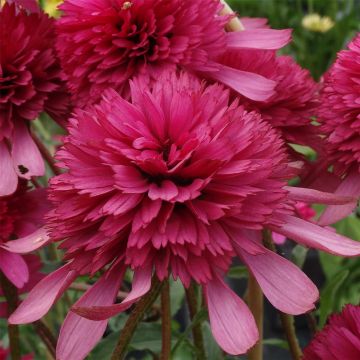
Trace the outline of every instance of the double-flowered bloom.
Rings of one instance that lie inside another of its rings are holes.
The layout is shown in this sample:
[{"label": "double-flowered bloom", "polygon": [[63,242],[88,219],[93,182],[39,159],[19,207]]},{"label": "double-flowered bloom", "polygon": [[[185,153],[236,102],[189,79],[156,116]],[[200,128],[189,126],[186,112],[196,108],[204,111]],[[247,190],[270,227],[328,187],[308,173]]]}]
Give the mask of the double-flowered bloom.
[{"label": "double-flowered bloom", "polygon": [[[261,239],[261,230],[269,229],[293,239],[301,244],[345,256],[360,254],[360,244],[299,218],[295,210],[296,200],[310,203],[343,204],[353,199],[307,189],[288,187],[287,182],[297,171],[288,160],[281,138],[256,112],[246,112],[237,100],[229,101],[229,90],[218,84],[209,85],[187,73],[168,72],[161,75],[153,85],[146,85],[141,77],[130,82],[130,99],[126,100],[113,90],[107,90],[99,104],[77,112],[70,121],[69,134],[57,155],[61,167],[67,171],[51,180],[50,198],[55,207],[48,217],[48,230],[54,241],[64,240],[60,246],[66,251],[66,264],[39,283],[9,320],[13,323],[32,322],[43,316],[77,276],[94,273],[105,268],[105,274],[75,304],[65,320],[61,331],[57,350],[59,359],[82,359],[104,334],[108,318],[127,309],[150,289],[152,273],[161,280],[171,275],[187,286],[193,280],[202,285],[207,301],[212,331],[219,345],[230,354],[245,353],[259,339],[256,324],[247,306],[222,280],[234,257],[239,257],[254,275],[270,302],[281,311],[292,314],[299,314],[313,309],[319,295],[316,287],[296,266],[263,246]],[[113,304],[127,267],[135,271],[132,290],[122,303]]]}]

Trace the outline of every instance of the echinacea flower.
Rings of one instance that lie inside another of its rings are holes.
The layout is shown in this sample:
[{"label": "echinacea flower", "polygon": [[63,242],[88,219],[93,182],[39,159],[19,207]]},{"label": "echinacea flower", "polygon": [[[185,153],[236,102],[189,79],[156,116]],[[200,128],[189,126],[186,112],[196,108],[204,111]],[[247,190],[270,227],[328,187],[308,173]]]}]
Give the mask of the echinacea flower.
[{"label": "echinacea flower", "polygon": [[225,33],[225,24],[232,18],[228,15],[220,15],[222,6],[218,0],[171,0],[164,2],[160,0],[134,0],[130,1],[118,0],[93,0],[87,1],[67,0],[59,7],[63,14],[57,24],[58,35],[57,45],[64,70],[68,76],[69,87],[78,106],[97,102],[106,88],[111,87],[118,91],[124,96],[128,93],[128,82],[132,77],[141,75],[145,78],[156,79],[160,70],[177,66],[196,73],[201,76],[222,82],[245,96],[255,100],[264,100],[273,95],[274,82],[252,72],[240,71],[234,68],[224,66],[218,62],[218,58],[231,49],[257,48],[264,49],[279,49],[290,41],[290,30],[254,29]]},{"label": "echinacea flower", "polygon": [[[124,100],[115,90],[107,90],[100,103],[85,110],[78,110],[70,121],[69,134],[57,155],[60,165],[67,171],[51,180],[50,198],[54,205],[49,217],[48,228],[53,241],[62,241],[61,248],[65,249],[67,263],[38,284],[10,318],[10,323],[26,323],[40,319],[78,275],[93,274],[104,267],[107,272],[75,304],[67,316],[60,332],[57,351],[57,359],[82,360],[103,335],[109,318],[127,309],[150,289],[152,272],[161,280],[171,275],[187,287],[192,279],[202,285],[206,296],[212,332],[219,345],[230,354],[243,354],[258,340],[258,332],[252,314],[245,304],[222,280],[235,256],[239,256],[254,275],[271,303],[283,312],[298,314],[311,310],[319,295],[316,287],[295,265],[264,247],[261,242],[261,230],[267,228],[283,234],[302,244],[338,254],[353,256],[360,254],[360,244],[298,218],[294,211],[294,201],[341,203],[351,200],[312,190],[287,187],[285,182],[295,173],[288,161],[280,136],[255,112],[247,112],[236,102],[229,103],[229,90],[218,84],[209,86],[187,73],[165,73],[149,88],[139,79],[130,83],[131,101]],[[132,290],[122,303],[113,304],[127,267],[134,271]]]},{"label": "echinacea flower", "polygon": [[[29,281],[33,274],[32,284],[39,280],[39,276],[35,274],[37,266],[36,261],[30,256],[24,257],[20,255],[35,250],[43,244],[42,240],[45,232],[41,228],[44,224],[44,217],[50,208],[45,189],[41,189],[29,190],[24,179],[19,184],[18,188],[14,194],[6,197],[0,197],[0,270],[17,288],[22,289]],[[29,264],[31,265],[30,270],[34,271],[29,271]]]},{"label": "echinacea flower", "polygon": [[[326,153],[325,164],[334,166],[334,174],[338,175],[340,180],[335,193],[345,195],[351,195],[355,197],[360,197],[360,104],[359,100],[360,94],[360,35],[357,35],[350,43],[347,50],[340,51],[337,56],[337,59],[325,77],[321,93],[321,106],[319,109],[318,120],[321,124],[320,132],[326,135]],[[320,219],[320,223],[324,225],[335,222],[348,215],[355,208],[356,202],[351,205],[335,208],[331,206],[327,208]]]},{"label": "echinacea flower", "polygon": [[[68,107],[66,96],[61,94],[64,90],[60,68],[55,55],[54,42],[54,21],[41,11],[33,12],[16,2],[12,5],[6,2],[0,10],[0,149],[0,196],[10,195],[17,189],[18,177],[28,179],[34,176],[40,176],[44,174],[44,165],[42,157],[30,134],[30,121],[35,119],[44,108],[55,115]],[[53,93],[57,94],[56,98],[52,97]]]},{"label": "echinacea flower", "polygon": [[[276,56],[275,51],[243,50],[238,52],[228,51],[221,59],[221,63],[227,66],[235,68],[243,71],[255,73],[274,81],[276,83],[273,96],[265,100],[259,101],[254,101],[249,99],[243,98],[242,102],[248,110],[256,110],[260,112],[263,119],[267,121],[274,127],[278,129],[284,140],[289,144],[296,144],[309,146],[319,151],[321,142],[316,127],[312,125],[312,117],[316,115],[318,106],[317,91],[318,86],[312,78],[308,70],[303,69],[289,56]],[[294,150],[289,147],[290,153],[296,155]]]},{"label": "echinacea flower", "polygon": [[327,324],[322,330],[318,332],[308,346],[304,349],[303,360],[358,360],[360,357],[360,306],[348,304],[344,308],[341,313],[331,315]]}]

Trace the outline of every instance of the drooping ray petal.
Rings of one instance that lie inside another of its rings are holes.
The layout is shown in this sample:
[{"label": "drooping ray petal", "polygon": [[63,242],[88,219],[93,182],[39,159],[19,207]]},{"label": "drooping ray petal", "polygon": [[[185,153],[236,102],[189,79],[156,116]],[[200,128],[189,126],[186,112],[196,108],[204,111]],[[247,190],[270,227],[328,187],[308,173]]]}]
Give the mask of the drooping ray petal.
[{"label": "drooping ray petal", "polygon": [[3,249],[0,249],[0,269],[9,280],[18,288],[22,288],[29,279],[29,271],[26,263],[23,258],[19,255],[14,253],[9,252]]},{"label": "drooping ray petal", "polygon": [[[353,212],[357,204],[356,200],[348,204],[341,206],[328,206],[321,215],[318,221],[319,225],[323,226],[333,224],[340,220],[344,218]],[[352,196],[356,199],[360,197],[360,174],[357,169],[349,174],[340,184],[336,189],[334,194],[340,196]]]},{"label": "drooping ray petal", "polygon": [[265,295],[272,304],[275,307],[281,311],[289,314],[298,315],[314,309],[314,303],[318,300],[319,294],[318,290],[311,280],[296,266],[292,263],[279,255],[269,250],[264,247],[264,253],[261,253],[253,255],[242,248],[238,245],[235,245],[235,249],[240,257],[247,265],[255,277]]},{"label": "drooping ray petal", "polygon": [[[66,317],[64,322],[61,328],[58,342],[56,352],[58,360],[68,360],[66,359],[80,360],[84,359],[102,337],[105,332],[108,320],[98,321],[89,320],[70,311]],[[113,303],[123,278],[124,270],[123,264],[120,266],[114,266],[110,271],[106,273],[76,302],[74,306],[82,307],[91,306],[106,306]]]},{"label": "drooping ray petal", "polygon": [[246,305],[224,282],[220,277],[216,276],[206,284],[205,289],[206,296],[211,328],[214,337],[223,350],[232,355],[245,354],[258,340],[259,336],[256,324],[252,314]]},{"label": "drooping ray petal", "polygon": [[0,196],[7,196],[15,192],[17,187],[18,181],[18,177],[15,171],[11,157],[8,149],[3,141],[0,141]]},{"label": "drooping ray petal", "polygon": [[9,323],[14,324],[21,324],[30,323],[39,319],[47,313],[53,304],[62,294],[77,276],[77,272],[70,269],[70,262],[54,272],[50,274],[36,285],[17,309],[9,318]]},{"label": "drooping ray petal", "polygon": [[113,305],[96,306],[84,306],[85,304],[76,305],[72,307],[72,311],[81,316],[91,320],[104,320],[109,318],[117,314],[126,310],[133,304],[137,301],[150,290],[151,284],[151,278],[152,270],[151,266],[147,266],[142,269],[136,270],[132,284],[132,290],[128,295],[121,303]]},{"label": "drooping ray petal", "polygon": [[335,255],[346,256],[356,256],[360,255],[360,242],[351,240],[341,235],[299,218],[288,215],[280,215],[276,217],[285,223],[281,226],[268,225],[274,231],[284,235],[289,238],[294,240],[299,243],[306,246],[317,249],[322,250]]},{"label": "drooping ray petal", "polygon": [[43,246],[49,241],[49,237],[46,230],[44,228],[40,228],[31,234],[22,238],[16,240],[8,241],[0,246],[5,249],[14,253],[23,254],[31,252],[38,249]]}]

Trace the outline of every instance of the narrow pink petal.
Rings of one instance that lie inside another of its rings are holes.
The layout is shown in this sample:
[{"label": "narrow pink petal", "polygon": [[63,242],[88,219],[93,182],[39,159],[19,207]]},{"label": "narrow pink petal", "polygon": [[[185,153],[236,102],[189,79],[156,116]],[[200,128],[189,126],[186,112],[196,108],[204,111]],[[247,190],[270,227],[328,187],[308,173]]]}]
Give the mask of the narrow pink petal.
[{"label": "narrow pink petal", "polygon": [[352,204],[357,201],[353,196],[347,195],[335,194],[307,188],[295,187],[288,186],[284,188],[289,192],[289,198],[296,201],[302,201],[307,203],[328,204],[335,205]]},{"label": "narrow pink petal", "polygon": [[245,29],[260,29],[269,28],[268,21],[268,19],[266,18],[259,18],[245,17],[241,17],[240,20],[243,25]]},{"label": "narrow pink petal", "polygon": [[4,142],[0,141],[0,196],[6,196],[10,195],[16,191],[18,182],[18,177],[15,171],[13,164],[12,159],[8,150]]},{"label": "narrow pink petal", "polygon": [[0,269],[9,280],[18,288],[22,288],[29,279],[29,272],[28,267],[24,259],[20,255],[9,252],[3,249],[0,249]]},{"label": "narrow pink petal", "polygon": [[[108,320],[98,321],[89,320],[70,311],[66,317],[64,322],[61,328],[56,352],[58,360],[83,360],[102,337],[106,329]],[[124,270],[118,266],[114,266],[110,271],[105,274],[76,302],[74,306],[82,307],[93,306],[105,306],[113,304],[123,278]]]},{"label": "narrow pink petal", "polygon": [[328,252],[335,255],[346,256],[356,256],[360,255],[360,242],[354,241],[348,238],[309,222],[305,220],[288,215],[279,215],[277,218],[285,223],[280,227],[272,225],[268,226],[274,231],[280,233],[293,240],[303,245]]},{"label": "narrow pink petal", "polygon": [[279,234],[275,232],[273,232],[273,239],[274,243],[278,245],[282,245],[284,244],[286,240],[286,236]]},{"label": "narrow pink petal", "polygon": [[116,315],[121,312],[127,310],[130,306],[136,302],[144,295],[150,290],[151,284],[151,278],[152,270],[151,266],[147,266],[140,270],[136,270],[133,281],[132,286],[132,290],[122,302],[118,304],[106,306],[73,306],[72,311],[81,316],[91,320],[104,320]]},{"label": "narrow pink petal", "polygon": [[43,246],[49,241],[49,237],[45,229],[41,228],[29,235],[19,239],[10,241],[1,245],[1,247],[11,252],[16,253],[22,254],[31,252],[38,249]]},{"label": "narrow pink petal", "polygon": [[[23,122],[18,122],[14,130],[12,153],[13,162],[19,176],[24,178],[29,179],[33,176],[40,176],[44,175],[45,171],[44,161],[43,160],[39,150],[30,135],[29,130]],[[24,173],[19,169],[23,166],[27,171]]]},{"label": "narrow pink petal", "polygon": [[233,32],[227,32],[227,47],[237,49],[239,48],[258,49],[276,50],[279,49],[288,44],[291,40],[291,29],[280,30],[270,29],[248,29],[248,30]]},{"label": "narrow pink petal", "polygon": [[9,318],[9,323],[14,324],[21,324],[34,322],[39,319],[47,313],[53,304],[62,294],[77,276],[77,272],[70,269],[70,264],[67,264],[50,274],[36,285],[17,309]]},{"label": "narrow pink petal", "polygon": [[223,83],[236,91],[242,95],[252,100],[259,101],[264,101],[268,99],[275,94],[274,89],[277,83],[275,82],[255,73],[248,72],[235,69],[222,65],[219,71],[206,73],[206,75],[213,79]]},{"label": "narrow pink petal", "polygon": [[[341,206],[328,206],[324,211],[320,217],[318,222],[321,226],[333,224],[340,220],[344,218],[353,212],[356,207],[357,203],[355,200],[354,202]],[[360,194],[360,176],[359,171],[355,170],[348,175],[340,184],[335,191],[335,194],[341,196],[351,196],[359,198]]]},{"label": "narrow pink petal", "polygon": [[207,283],[205,288],[211,328],[215,339],[223,350],[232,355],[245,354],[258,340],[259,336],[256,324],[252,314],[244,302],[225,284],[223,280],[215,276],[211,281]]},{"label": "narrow pink petal", "polygon": [[235,245],[235,250],[251,271],[256,279],[265,295],[273,306],[285,313],[296,315],[304,313],[311,310],[315,307],[314,303],[318,300],[319,294],[318,290],[311,280],[294,264],[277,254],[269,250],[264,247],[264,253],[255,255],[250,254],[237,245]]}]

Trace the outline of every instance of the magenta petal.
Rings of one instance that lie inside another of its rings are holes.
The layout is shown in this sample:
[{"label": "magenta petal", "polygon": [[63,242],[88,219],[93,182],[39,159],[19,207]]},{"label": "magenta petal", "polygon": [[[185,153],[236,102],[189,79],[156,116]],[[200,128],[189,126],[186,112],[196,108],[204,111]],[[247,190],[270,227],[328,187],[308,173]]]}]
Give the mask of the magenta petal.
[{"label": "magenta petal", "polygon": [[72,311],[81,316],[91,320],[104,320],[116,315],[121,312],[127,310],[130,306],[136,302],[144,295],[150,290],[151,284],[151,277],[152,271],[150,265],[140,270],[136,270],[133,281],[132,286],[132,290],[122,302],[118,304],[107,306],[77,306],[77,305],[72,308]]},{"label": "magenta petal", "polygon": [[46,277],[37,284],[28,295],[26,299],[22,302],[15,312],[9,317],[9,323],[14,324],[21,324],[34,322],[39,319],[47,313],[53,304],[62,294],[77,276],[77,272],[70,269],[70,264],[67,264]]},{"label": "magenta petal", "polygon": [[240,48],[259,49],[275,50],[279,49],[288,44],[291,40],[291,29],[280,30],[270,29],[261,29],[253,29],[227,33],[227,47],[236,49]]},{"label": "magenta petal", "polygon": [[[340,206],[328,206],[324,211],[320,217],[318,223],[323,226],[333,224],[340,220],[344,218],[353,212],[357,204],[356,199],[355,201],[346,205]],[[341,196],[352,196],[358,198],[360,195],[360,176],[359,171],[355,170],[348,175],[340,184],[335,191],[335,194]]]},{"label": "magenta petal", "polygon": [[277,83],[275,82],[255,73],[248,72],[235,69],[222,65],[219,71],[213,72],[208,72],[206,75],[213,79],[223,83],[236,91],[242,95],[252,100],[259,101],[264,101],[268,99],[275,94],[274,89]]},{"label": "magenta petal", "polygon": [[312,204],[313,203],[322,204],[326,204],[339,205],[348,204],[352,205],[357,200],[352,196],[348,195],[344,195],[325,192],[307,188],[295,187],[288,186],[284,188],[289,192],[289,198],[296,201],[300,201]]},{"label": "magenta petal", "polygon": [[8,3],[14,3],[18,6],[20,6],[34,13],[39,13],[40,11],[39,5],[37,4],[36,0],[7,0]]},{"label": "magenta petal", "polygon": [[24,254],[31,252],[38,249],[44,245],[49,241],[49,237],[45,229],[41,228],[29,235],[19,239],[10,241],[5,243],[0,246],[5,249],[14,253]]},{"label": "magenta petal", "polygon": [[[58,360],[79,360],[84,359],[102,337],[106,329],[108,320],[96,321],[86,319],[70,311],[66,317],[61,329],[56,351]],[[104,306],[113,304],[123,278],[124,271],[117,266],[105,274],[73,305],[79,307],[98,306]]]},{"label": "magenta petal", "polygon": [[347,256],[356,256],[360,255],[360,242],[354,241],[348,238],[304,220],[288,215],[278,216],[279,220],[285,223],[280,227],[272,225],[268,226],[274,231],[280,233],[291,239],[292,239],[301,244],[309,247],[325,251],[334,255]]},{"label": "magenta petal", "polygon": [[18,182],[18,177],[15,171],[13,164],[12,159],[8,150],[4,142],[0,141],[0,196],[6,196],[10,195],[16,191]]},{"label": "magenta petal", "polygon": [[243,25],[245,29],[254,29],[269,28],[268,24],[268,19],[264,18],[259,18],[245,17],[241,17],[240,20]]},{"label": "magenta petal", "polygon": [[29,279],[29,272],[28,267],[24,259],[20,255],[12,253],[2,249],[0,249],[0,269],[9,280],[18,288],[22,288]]},{"label": "magenta petal", "polygon": [[223,350],[232,355],[245,354],[258,340],[259,336],[256,324],[252,314],[244,302],[225,284],[223,280],[216,276],[211,281],[207,283],[205,288],[211,328],[215,339]]},{"label": "magenta petal", "polygon": [[319,294],[318,290],[311,280],[294,264],[277,254],[265,248],[263,254],[252,255],[235,244],[235,249],[239,256],[247,265],[256,279],[265,295],[272,305],[281,311],[288,314],[297,315],[307,312],[315,308],[314,303],[318,300]]},{"label": "magenta petal", "polygon": [[[13,162],[19,176],[24,178],[29,179],[33,176],[40,176],[44,175],[45,171],[44,161],[43,160],[39,150],[30,135],[29,130],[23,122],[18,122],[14,130],[12,153]],[[23,167],[27,170],[25,173],[20,171],[19,167]]]}]

